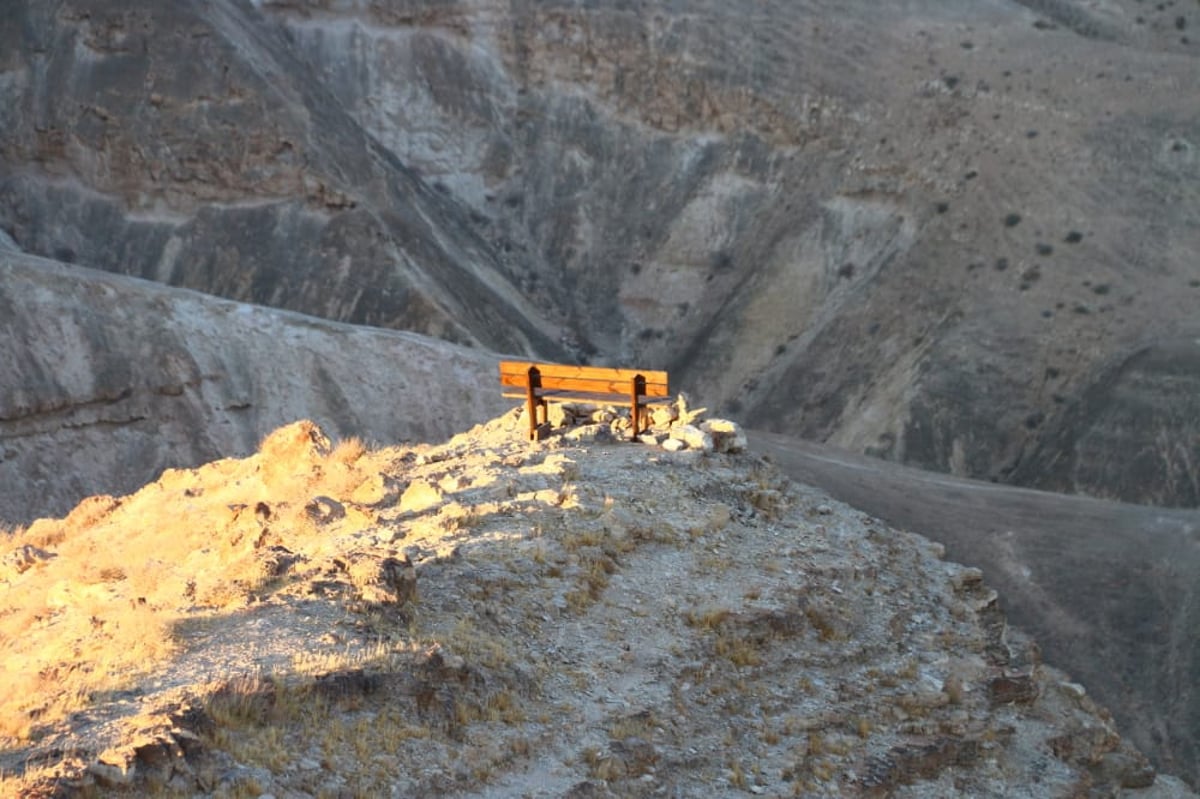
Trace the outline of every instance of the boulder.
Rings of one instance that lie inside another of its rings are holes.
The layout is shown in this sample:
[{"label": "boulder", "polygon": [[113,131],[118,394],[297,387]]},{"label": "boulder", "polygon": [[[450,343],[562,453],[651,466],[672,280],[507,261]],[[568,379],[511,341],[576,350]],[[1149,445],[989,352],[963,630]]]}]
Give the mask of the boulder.
[{"label": "boulder", "polygon": [[553,403],[548,403],[547,410],[547,421],[551,428],[557,428],[568,427],[574,424],[574,413],[572,407],[564,403]]},{"label": "boulder", "polygon": [[26,544],[5,555],[0,561],[0,576],[9,577],[23,573],[37,564],[56,558],[55,554],[31,545]]},{"label": "boulder", "polygon": [[381,474],[376,474],[365,480],[355,488],[350,497],[351,501],[360,505],[381,506],[393,503],[396,499],[399,492],[396,483],[393,479]]},{"label": "boulder", "polygon": [[654,426],[659,427],[667,427],[678,418],[677,409],[673,406],[660,406],[652,409],[651,414],[651,419]]},{"label": "boulder", "polygon": [[681,441],[690,449],[711,452],[714,448],[713,437],[708,433],[693,425],[686,424],[673,427],[670,433],[671,439]]},{"label": "boulder", "polygon": [[595,424],[587,424],[570,429],[563,434],[563,438],[568,441],[581,444],[601,442],[611,440],[611,434],[607,425]]},{"label": "boulder", "polygon": [[1039,696],[1039,689],[1031,674],[1002,674],[989,681],[988,686],[989,699],[993,705],[999,705],[1015,703],[1028,703],[1033,701]]},{"label": "boulder", "polygon": [[263,440],[259,450],[266,461],[271,462],[281,461],[285,462],[312,461],[328,455],[331,450],[330,438],[311,420],[301,420],[276,429]]},{"label": "boulder", "polygon": [[368,555],[353,555],[346,564],[346,570],[362,599],[367,602],[403,606],[413,599],[416,593],[416,570],[410,559],[406,555],[404,560],[388,557],[382,559]]},{"label": "boulder", "polygon": [[700,429],[712,435],[715,451],[726,453],[740,453],[745,451],[748,446],[747,437],[738,424],[732,421],[723,419],[709,419],[699,425]]},{"label": "boulder", "polygon": [[305,505],[305,511],[308,517],[319,524],[326,524],[344,518],[346,514],[345,506],[340,502],[327,496],[316,496]]},{"label": "boulder", "polygon": [[617,415],[613,409],[609,408],[601,408],[593,411],[591,418],[592,422],[598,424],[609,424],[615,419]]},{"label": "boulder", "polygon": [[424,480],[414,480],[405,490],[400,499],[400,511],[406,513],[420,513],[442,504],[444,500],[444,495],[438,487]]}]

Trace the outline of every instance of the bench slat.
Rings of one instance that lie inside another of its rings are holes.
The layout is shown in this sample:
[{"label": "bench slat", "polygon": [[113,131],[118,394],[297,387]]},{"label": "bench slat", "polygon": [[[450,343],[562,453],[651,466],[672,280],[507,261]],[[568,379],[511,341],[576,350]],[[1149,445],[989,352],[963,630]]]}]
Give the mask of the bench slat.
[{"label": "bench slat", "polygon": [[[629,397],[631,388],[631,380],[622,381],[594,380],[574,378],[559,378],[542,376],[537,390],[540,395],[554,390],[581,391],[596,394],[606,394]],[[669,395],[667,384],[647,382],[640,396],[665,397]],[[525,388],[526,378],[522,376],[518,378],[508,378],[501,381],[502,385],[518,388]]]},{"label": "bench slat", "polygon": [[529,368],[537,367],[542,376],[569,377],[594,377],[598,379],[621,380],[627,381],[640,374],[649,381],[660,382],[667,382],[667,372],[659,371],[589,366],[516,361],[500,361],[500,374],[526,374]]},{"label": "bench slat", "polygon": [[529,369],[535,366],[539,372],[539,391],[554,390],[583,391],[593,393],[607,393],[625,396],[629,395],[631,381],[639,375],[646,381],[643,396],[662,397],[669,396],[667,372],[546,364],[504,361],[500,365],[500,385],[518,388],[525,388]]},{"label": "bench slat", "polygon": [[[630,401],[628,396],[618,398],[609,393],[592,393],[576,391],[544,390],[539,390],[538,396],[551,401],[578,401],[588,403],[618,406],[624,405],[628,406]],[[657,407],[671,405],[673,400],[662,399],[641,402],[640,404],[647,407]],[[519,392],[502,392],[502,397],[514,399],[525,399],[527,394],[523,391]],[[645,394],[638,398],[645,399]]]}]

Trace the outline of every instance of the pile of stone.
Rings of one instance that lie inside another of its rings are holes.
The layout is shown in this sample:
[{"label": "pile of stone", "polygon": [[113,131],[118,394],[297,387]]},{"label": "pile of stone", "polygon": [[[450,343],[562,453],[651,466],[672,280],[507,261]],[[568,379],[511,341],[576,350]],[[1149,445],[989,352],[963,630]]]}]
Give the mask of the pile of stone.
[{"label": "pile of stone", "polygon": [[[707,452],[742,453],[747,447],[747,438],[739,425],[731,420],[705,417],[707,408],[690,409],[686,395],[680,393],[673,403],[651,406],[648,410],[650,425],[636,439],[642,443],[669,451],[696,450]],[[557,435],[573,443],[590,443],[611,440],[627,440],[630,436],[631,422],[629,409],[612,405],[599,405],[583,402],[550,402],[547,407],[547,420],[541,434]],[[525,415],[526,411],[522,410],[522,424],[526,424]]]}]

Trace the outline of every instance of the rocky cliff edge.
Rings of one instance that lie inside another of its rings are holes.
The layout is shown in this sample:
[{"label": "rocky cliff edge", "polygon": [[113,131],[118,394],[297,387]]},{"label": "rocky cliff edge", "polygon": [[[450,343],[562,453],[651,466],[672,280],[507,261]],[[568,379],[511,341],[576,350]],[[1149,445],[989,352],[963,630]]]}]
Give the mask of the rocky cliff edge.
[{"label": "rocky cliff edge", "polygon": [[251,457],[170,472],[130,496],[92,496],[63,519],[43,519],[6,537],[0,583],[3,673],[11,676],[0,693],[0,792],[7,796],[93,795],[460,796],[1192,796],[1179,781],[1154,773],[1082,687],[1040,659],[1036,646],[1007,627],[980,572],[941,560],[942,548],[784,479],[768,461],[744,451],[740,432],[679,405],[658,417],[653,443],[625,443],[617,411],[573,415],[540,442],[527,442],[519,409],[439,444],[369,449],[353,438],[333,443],[310,421],[277,429]]}]

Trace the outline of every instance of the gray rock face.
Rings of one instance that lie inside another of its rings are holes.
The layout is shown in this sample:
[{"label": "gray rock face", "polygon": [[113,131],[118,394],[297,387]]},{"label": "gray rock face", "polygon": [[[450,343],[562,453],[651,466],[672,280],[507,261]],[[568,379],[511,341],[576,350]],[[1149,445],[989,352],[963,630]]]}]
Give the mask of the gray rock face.
[{"label": "gray rock face", "polygon": [[[1038,485],[1077,484],[1037,470],[1053,448],[1074,452],[1125,436],[1106,429],[1122,411],[1103,404],[1112,369],[1152,342],[1195,335],[1198,147],[1200,96],[1178,89],[1193,82],[1199,45],[1185,35],[1195,9],[1155,9],[1136,2],[909,3],[719,2],[620,4],[453,2],[139,2],[21,0],[0,23],[0,228],[26,251],[344,321],[403,328],[510,352],[670,369],[675,384],[741,421],[955,474]],[[1077,486],[1134,501],[1194,504],[1188,491],[1152,490],[1114,458]],[[1127,442],[1138,450],[1155,446],[1138,427]],[[1159,425],[1145,433],[1180,438],[1187,430]]]},{"label": "gray rock face", "polygon": [[2,227],[27,251],[226,296],[351,322],[406,328],[465,343],[484,343],[501,351],[557,353],[543,322],[509,282],[495,252],[477,237],[461,205],[423,182],[345,113],[337,98],[298,57],[287,36],[240,3],[83,2],[17,5],[0,24],[0,43],[6,55],[0,86],[5,134],[0,144]]},{"label": "gray rock face", "polygon": [[298,417],[316,419],[328,432],[383,442],[438,440],[509,406],[493,389],[495,357],[412,334],[348,326],[219,299],[88,269],[66,267],[34,257],[0,253],[0,374],[0,520],[15,524],[39,516],[64,514],[87,494],[129,492],[156,478],[164,468],[193,466],[211,459],[252,453],[266,433]]},{"label": "gray rock face", "polygon": [[1100,377],[1060,418],[1014,475],[1015,479],[1055,491],[1120,497],[1133,496],[1158,504],[1200,507],[1200,337],[1154,343],[1128,357]]},{"label": "gray rock face", "polygon": [[[1072,3],[1030,3],[965,11],[949,3],[925,2],[890,11],[871,4],[766,3],[749,10],[730,3],[656,4],[640,9],[564,4],[417,4],[400,13],[316,3],[267,6],[344,98],[350,113],[402,159],[472,207],[496,245],[519,253],[537,279],[524,284],[547,312],[568,318],[567,338],[583,356],[668,367],[679,383],[746,421],[943,471],[1042,486],[1041,476],[1022,469],[1073,400],[1104,381],[1109,364],[1192,322],[1189,307],[1199,296],[1187,263],[1195,204],[1185,187],[1197,173],[1189,154],[1197,102],[1174,93],[1171,77],[1195,51],[1169,34],[1174,17],[1144,24],[1145,9],[1132,2],[1087,9]],[[1106,473],[1102,491],[1130,500],[1188,504],[1187,495],[1147,491],[1137,480]],[[1166,193],[1180,201],[1168,209],[1146,200]],[[987,34],[957,35],[975,22],[988,24]],[[1107,411],[1096,407],[1090,424],[1103,426]]]}]

